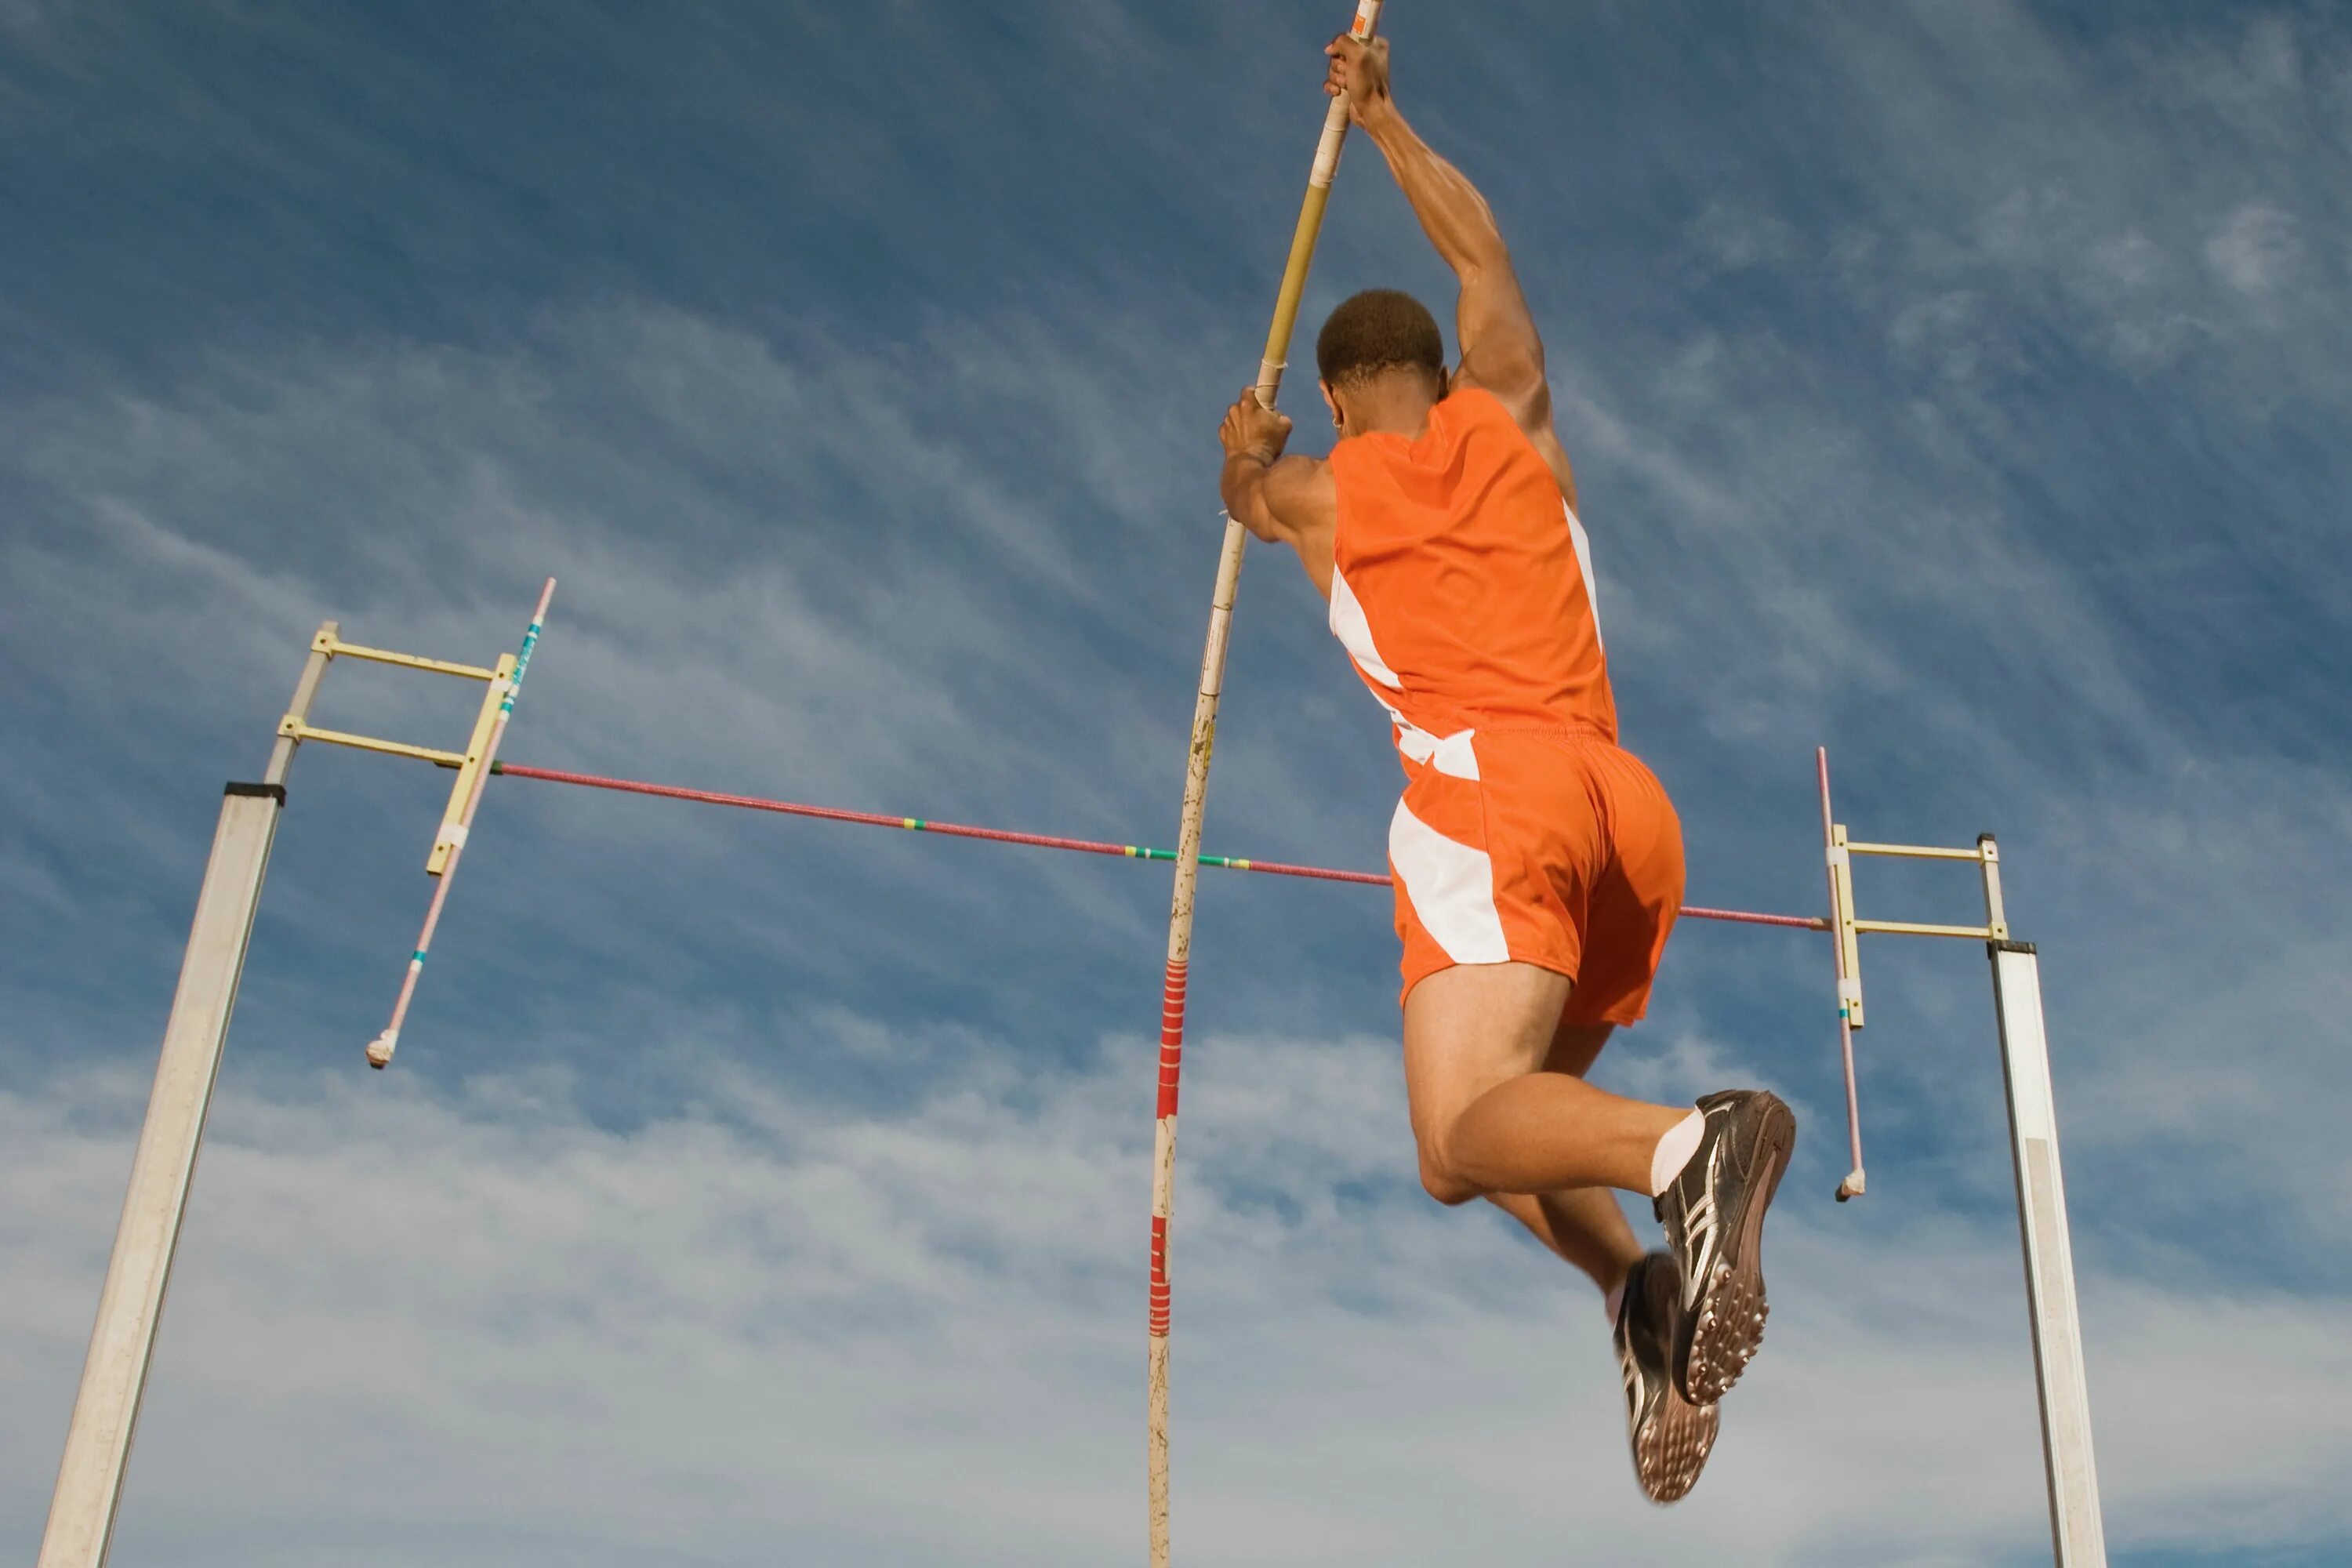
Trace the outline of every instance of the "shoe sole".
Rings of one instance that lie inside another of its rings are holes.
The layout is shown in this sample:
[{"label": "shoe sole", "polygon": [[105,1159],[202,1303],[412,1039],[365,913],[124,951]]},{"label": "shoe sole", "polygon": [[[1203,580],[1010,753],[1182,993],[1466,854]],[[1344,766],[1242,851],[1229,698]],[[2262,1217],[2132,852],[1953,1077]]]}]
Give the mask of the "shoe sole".
[{"label": "shoe sole", "polygon": [[1633,1444],[1637,1479],[1646,1497],[1661,1506],[1677,1501],[1693,1490],[1719,1432],[1717,1413],[1712,1405],[1693,1405],[1669,1384],[1658,1409],[1638,1432]]},{"label": "shoe sole", "polygon": [[1682,1393],[1694,1405],[1712,1405],[1734,1386],[1760,1346],[1769,1309],[1760,1261],[1761,1225],[1792,1152],[1795,1131],[1794,1114],[1777,1098],[1769,1098],[1758,1142],[1763,1170],[1752,1186],[1732,1245],[1725,1249],[1697,1301],[1694,1314],[1696,1322],[1681,1383]]}]

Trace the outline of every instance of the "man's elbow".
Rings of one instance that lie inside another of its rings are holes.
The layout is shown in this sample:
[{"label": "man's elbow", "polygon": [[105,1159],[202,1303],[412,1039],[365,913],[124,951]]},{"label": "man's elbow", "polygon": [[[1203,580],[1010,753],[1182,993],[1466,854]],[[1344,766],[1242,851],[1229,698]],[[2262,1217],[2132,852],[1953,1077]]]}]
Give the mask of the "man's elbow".
[{"label": "man's elbow", "polygon": [[1260,539],[1270,539],[1272,518],[1263,500],[1262,487],[1254,485],[1227,487],[1222,497],[1226,515]]},{"label": "man's elbow", "polygon": [[1234,507],[1229,504],[1227,510],[1229,516],[1259,540],[1269,542],[1279,542],[1285,536],[1271,510],[1262,503],[1252,506]]}]

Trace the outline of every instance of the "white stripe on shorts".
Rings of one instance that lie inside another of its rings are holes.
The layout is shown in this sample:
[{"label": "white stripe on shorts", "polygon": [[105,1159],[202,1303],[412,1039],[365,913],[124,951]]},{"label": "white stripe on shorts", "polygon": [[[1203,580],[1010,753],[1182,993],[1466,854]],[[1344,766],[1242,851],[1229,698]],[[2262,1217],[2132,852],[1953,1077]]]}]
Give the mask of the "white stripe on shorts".
[{"label": "white stripe on shorts", "polygon": [[1491,860],[1487,854],[1448,838],[1421,820],[1400,800],[1390,828],[1389,848],[1391,864],[1422,924],[1450,959],[1458,963],[1497,963],[1509,961],[1507,945],[1494,899]]}]

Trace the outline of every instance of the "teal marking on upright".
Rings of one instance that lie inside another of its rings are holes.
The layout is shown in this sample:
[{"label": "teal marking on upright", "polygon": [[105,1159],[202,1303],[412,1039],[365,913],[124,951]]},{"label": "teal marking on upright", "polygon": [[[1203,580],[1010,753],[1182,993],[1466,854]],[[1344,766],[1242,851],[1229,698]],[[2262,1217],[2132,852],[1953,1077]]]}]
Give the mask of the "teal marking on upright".
[{"label": "teal marking on upright", "polygon": [[510,717],[520,687],[525,675],[538,638],[541,634],[542,623],[535,619],[528,627],[519,653],[517,668],[509,683],[509,689],[501,701],[501,716]]}]

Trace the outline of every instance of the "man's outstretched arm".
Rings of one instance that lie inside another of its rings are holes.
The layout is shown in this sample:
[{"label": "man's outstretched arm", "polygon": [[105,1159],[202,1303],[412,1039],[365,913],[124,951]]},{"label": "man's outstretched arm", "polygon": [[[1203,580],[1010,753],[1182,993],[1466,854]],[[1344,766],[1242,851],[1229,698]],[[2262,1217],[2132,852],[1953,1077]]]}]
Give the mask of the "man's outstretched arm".
[{"label": "man's outstretched arm", "polygon": [[1431,241],[1460,281],[1456,332],[1462,352],[1461,377],[1495,394],[1529,432],[1549,429],[1550,407],[1540,338],[1490,207],[1469,180],[1426,144],[1399,113],[1390,91],[1388,40],[1364,42],[1344,35],[1326,49],[1332,60],[1326,91],[1348,97],[1352,119],[1378,145]]}]

